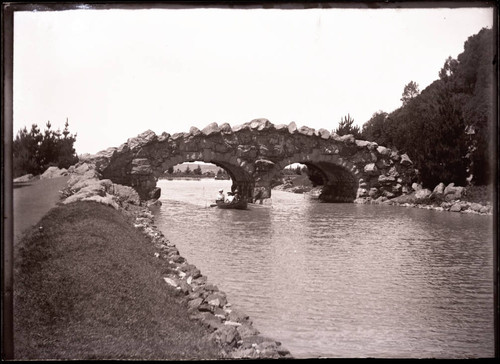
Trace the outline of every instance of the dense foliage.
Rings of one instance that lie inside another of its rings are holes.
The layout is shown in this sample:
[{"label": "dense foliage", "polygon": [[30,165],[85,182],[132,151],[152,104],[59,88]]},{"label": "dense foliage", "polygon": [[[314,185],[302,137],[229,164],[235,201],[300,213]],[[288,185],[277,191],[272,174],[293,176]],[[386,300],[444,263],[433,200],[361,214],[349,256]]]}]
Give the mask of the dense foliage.
[{"label": "dense foliage", "polygon": [[496,56],[493,30],[484,28],[479,33],[468,38],[464,45],[464,51],[456,59],[448,58],[439,73],[439,78],[426,88],[419,94],[418,85],[412,81],[406,85],[402,97],[403,106],[389,114],[382,111],[377,112],[362,126],[362,138],[400,151],[408,154],[419,171],[421,180],[424,186],[431,188],[441,182],[463,185],[470,183],[480,185],[491,183],[494,155],[494,97]]},{"label": "dense foliage", "polygon": [[48,121],[43,135],[37,125],[33,124],[29,133],[26,127],[19,130],[13,143],[13,172],[14,178],[27,174],[37,175],[43,173],[49,166],[56,166],[59,168],[67,168],[79,161],[73,146],[76,139],[76,134],[72,135],[69,131],[69,124],[67,120],[64,129],[61,133],[59,129],[55,131],[51,129],[50,121]]}]

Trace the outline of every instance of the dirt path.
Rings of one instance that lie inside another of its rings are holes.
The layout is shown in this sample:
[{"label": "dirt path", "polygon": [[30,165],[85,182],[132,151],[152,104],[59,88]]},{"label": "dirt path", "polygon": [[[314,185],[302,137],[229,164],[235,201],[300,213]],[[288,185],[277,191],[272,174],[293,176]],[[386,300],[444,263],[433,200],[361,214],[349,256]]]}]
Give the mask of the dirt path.
[{"label": "dirt path", "polygon": [[65,187],[70,176],[65,176],[51,179],[36,180],[32,182],[20,184],[14,184],[13,195],[13,231],[14,245],[17,245],[17,243],[22,236],[23,232],[37,223],[51,208],[55,207],[60,198],[59,191]]}]

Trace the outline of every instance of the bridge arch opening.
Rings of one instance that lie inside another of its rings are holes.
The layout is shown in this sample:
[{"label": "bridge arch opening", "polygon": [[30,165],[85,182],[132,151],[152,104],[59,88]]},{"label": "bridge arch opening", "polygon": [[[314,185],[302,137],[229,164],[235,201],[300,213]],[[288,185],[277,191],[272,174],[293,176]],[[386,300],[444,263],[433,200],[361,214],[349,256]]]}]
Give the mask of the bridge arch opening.
[{"label": "bridge arch opening", "polygon": [[185,162],[171,167],[166,171],[164,173],[162,177],[171,178],[213,178],[223,180],[227,179],[231,179],[228,173],[225,169],[221,167],[211,163],[207,163],[199,161],[193,162]]},{"label": "bridge arch opening", "polygon": [[[299,161],[286,165],[285,169],[295,166],[303,166],[302,172],[304,171],[312,187],[321,187],[321,192],[317,198],[324,202],[334,202],[341,203],[352,202],[356,199],[359,184],[359,180],[353,170],[354,168],[349,169],[349,165],[341,165],[334,163],[325,161],[319,162],[315,162],[299,160]],[[300,191],[299,183],[296,183],[295,190]],[[276,165],[281,174],[281,164]]]},{"label": "bridge arch opening", "polygon": [[297,163],[293,163],[286,166],[277,174],[273,178],[271,182],[271,188],[290,191],[295,193],[308,192],[313,186],[308,174],[308,169],[305,164]]},{"label": "bridge arch opening", "polygon": [[[239,164],[236,158],[228,160],[227,156],[223,155],[221,156],[213,155],[209,157],[205,157],[200,153],[192,153],[180,158],[179,157],[170,159],[164,160],[159,169],[155,171],[156,176],[158,179],[158,174],[162,176],[166,172],[178,169],[182,171],[183,169],[178,166],[191,165],[201,163],[215,166],[223,170],[223,174],[227,175],[232,182],[231,190],[233,191],[237,189],[242,196],[246,196],[250,200],[253,196],[253,192],[254,184],[252,176],[252,169],[246,163]],[[194,170],[191,166],[191,172]]]}]

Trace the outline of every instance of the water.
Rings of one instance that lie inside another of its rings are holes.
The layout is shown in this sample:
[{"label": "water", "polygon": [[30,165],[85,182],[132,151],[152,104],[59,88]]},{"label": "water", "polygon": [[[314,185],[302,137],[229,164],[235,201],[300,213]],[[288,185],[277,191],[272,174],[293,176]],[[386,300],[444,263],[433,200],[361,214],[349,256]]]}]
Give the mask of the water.
[{"label": "water", "polygon": [[231,182],[210,180],[192,181],[162,181],[157,184],[162,188],[162,206],[155,212],[157,225],[190,263],[195,264],[208,279],[226,293],[233,306],[250,315],[261,334],[279,341],[297,358],[367,358],[473,358],[494,356],[493,271],[493,217],[389,206],[346,204],[324,204],[305,196],[275,190],[265,205],[251,205],[249,210],[223,210],[210,207],[219,188],[229,189]]}]

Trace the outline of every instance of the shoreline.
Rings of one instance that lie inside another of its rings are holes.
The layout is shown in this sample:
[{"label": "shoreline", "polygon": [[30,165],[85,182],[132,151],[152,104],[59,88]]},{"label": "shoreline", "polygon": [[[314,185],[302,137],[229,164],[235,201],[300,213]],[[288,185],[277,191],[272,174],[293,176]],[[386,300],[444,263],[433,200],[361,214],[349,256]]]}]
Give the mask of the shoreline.
[{"label": "shoreline", "polygon": [[[416,191],[390,199],[384,198],[373,199],[369,197],[356,199],[353,203],[361,204],[388,205],[402,207],[407,207],[431,210],[463,213],[468,214],[484,215],[489,216],[493,215],[493,206],[491,200],[486,203],[467,201],[460,198],[456,199],[452,199],[448,201],[436,199],[435,201],[431,201],[428,197],[424,199],[420,199],[416,197]],[[305,194],[317,197],[322,189],[317,187],[313,188],[306,186],[300,186],[284,187],[280,184],[272,189],[290,193]],[[493,196],[489,199],[492,200]]]},{"label": "shoreline", "polygon": [[247,315],[233,308],[232,304],[228,301],[226,293],[220,290],[215,284],[207,283],[208,277],[204,276],[198,268],[187,261],[180,253],[175,244],[171,243],[154,224],[154,216],[149,206],[157,206],[159,201],[147,202],[147,209],[136,214],[134,227],[142,231],[159,251],[154,255],[158,259],[162,259],[168,262],[170,266],[176,267],[163,277],[164,282],[177,293],[186,304],[191,319],[198,321],[212,333],[208,336],[223,348],[223,358],[246,359],[292,358],[290,352],[281,346],[279,341],[260,335],[260,331],[254,327],[251,318]]},{"label": "shoreline", "polygon": [[221,359],[293,359],[291,353],[281,346],[281,342],[262,335],[254,326],[250,317],[234,308],[227,298],[226,294],[213,284],[207,283],[208,277],[204,276],[197,267],[189,263],[181,254],[175,245],[170,242],[156,226],[151,208],[162,204],[159,200],[142,201],[133,188],[113,183],[109,180],[103,179],[93,166],[86,163],[79,163],[66,170],[54,170],[44,178],[56,178],[62,176],[69,176],[66,186],[61,192],[61,201],[57,204],[66,204],[78,201],[93,201],[108,205],[132,219],[134,228],[142,232],[155,249],[154,258],[165,261],[165,268],[159,277],[165,284],[165,288],[178,298],[185,307],[191,320],[197,321],[207,332],[207,338],[213,341],[220,347]]}]

